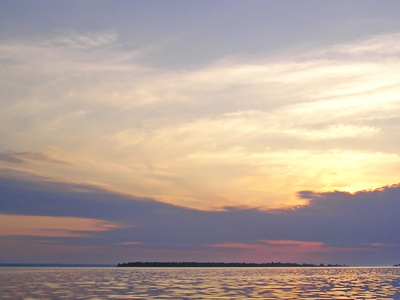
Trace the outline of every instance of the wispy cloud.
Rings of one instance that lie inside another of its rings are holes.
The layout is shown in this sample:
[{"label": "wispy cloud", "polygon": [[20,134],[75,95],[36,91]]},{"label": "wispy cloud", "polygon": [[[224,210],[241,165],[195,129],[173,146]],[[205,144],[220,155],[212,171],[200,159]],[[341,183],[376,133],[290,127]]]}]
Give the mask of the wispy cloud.
[{"label": "wispy cloud", "polygon": [[255,254],[259,257],[265,256],[276,255],[278,254],[284,256],[295,256],[300,254],[313,253],[330,253],[334,252],[355,251],[374,251],[373,249],[361,248],[343,248],[327,247],[321,242],[296,241],[288,240],[259,240],[258,243],[228,243],[209,245],[207,245],[211,247],[222,248],[235,249],[246,250],[250,250],[259,253],[252,253]]},{"label": "wispy cloud", "polygon": [[75,49],[88,50],[88,49],[104,47],[110,45],[114,45],[117,41],[118,37],[116,33],[92,33],[87,35],[79,34],[69,35],[55,37],[55,38],[49,41],[44,42],[44,46],[49,47],[55,47]]},{"label": "wispy cloud", "polygon": [[400,33],[394,33],[390,34],[385,34],[368,38],[360,41],[356,44],[352,43],[332,47],[331,50],[340,54],[345,54],[357,56],[375,56],[378,54],[386,56],[389,55],[397,55],[400,51],[399,41],[400,39]]},{"label": "wispy cloud", "polygon": [[69,163],[61,160],[55,159],[54,159],[50,156],[47,154],[38,152],[22,151],[6,151],[8,152],[4,152],[0,153],[0,160],[2,160],[6,162],[15,163],[20,163],[25,162],[31,160],[36,161],[47,162],[65,165],[72,165]]},{"label": "wispy cloud", "polygon": [[82,237],[89,236],[91,232],[102,231],[107,231],[121,227],[118,223],[93,219],[70,217],[35,216],[13,215],[0,214],[0,237],[21,236],[50,237]]},{"label": "wispy cloud", "polygon": [[124,245],[133,246],[138,245],[142,245],[145,243],[139,242],[122,242],[118,244],[120,245]]},{"label": "wispy cloud", "polygon": [[[0,131],[5,149],[0,158],[4,164],[14,163],[13,168],[41,175],[104,185],[111,189],[144,197],[152,197],[171,203],[204,209],[219,209],[228,205],[246,205],[267,208],[301,203],[295,196],[296,190],[313,189],[324,191],[338,189],[350,191],[395,183],[400,162],[397,146],[400,115],[400,90],[398,34],[385,35],[301,53],[271,57],[256,61],[222,59],[200,69],[182,70],[160,70],[143,65],[137,61],[138,51],[127,49],[115,33],[106,33],[62,35],[47,39],[4,41],[0,47],[0,57],[3,69],[0,88],[5,97],[1,98]],[[50,153],[52,162],[68,162],[72,165],[22,164],[17,162],[46,160],[38,153]]]}]

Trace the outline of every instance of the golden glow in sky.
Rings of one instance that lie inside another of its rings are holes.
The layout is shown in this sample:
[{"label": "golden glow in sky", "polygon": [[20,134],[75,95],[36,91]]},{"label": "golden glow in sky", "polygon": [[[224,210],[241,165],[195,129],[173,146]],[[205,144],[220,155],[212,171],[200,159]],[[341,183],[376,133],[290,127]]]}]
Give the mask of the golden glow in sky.
[{"label": "golden glow in sky", "polygon": [[56,262],[191,261],[269,261],[273,260],[322,263],[398,264],[399,243],[400,97],[400,4],[399,0],[271,1],[222,0],[218,1],[57,1],[0,1],[0,262]]},{"label": "golden glow in sky", "polygon": [[16,86],[18,78],[26,78],[19,94],[8,93],[13,100],[4,104],[1,113],[2,134],[7,146],[2,155],[2,166],[62,180],[99,185],[111,190],[199,209],[220,209],[225,206],[272,208],[303,204],[295,195],[300,190],[328,191],[333,190],[354,191],[373,188],[398,182],[399,157],[396,145],[400,99],[399,50],[395,43],[400,34],[384,35],[292,54],[284,54],[248,62],[238,59],[221,60],[204,67],[187,71],[159,70],[135,63],[135,53],[116,51],[112,46],[118,42],[118,35],[106,33],[86,36],[69,35],[41,41],[9,41],[0,47],[0,57],[17,60],[20,64],[6,66],[5,73],[12,74]]}]

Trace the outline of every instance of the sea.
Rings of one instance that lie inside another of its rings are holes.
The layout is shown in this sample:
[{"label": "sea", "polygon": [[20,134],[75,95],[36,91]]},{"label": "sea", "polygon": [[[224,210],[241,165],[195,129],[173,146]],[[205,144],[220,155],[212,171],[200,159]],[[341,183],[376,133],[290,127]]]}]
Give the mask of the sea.
[{"label": "sea", "polygon": [[400,299],[400,267],[329,267],[241,268],[128,268],[106,267],[0,267],[0,299],[92,299],[210,299],[316,299]]}]

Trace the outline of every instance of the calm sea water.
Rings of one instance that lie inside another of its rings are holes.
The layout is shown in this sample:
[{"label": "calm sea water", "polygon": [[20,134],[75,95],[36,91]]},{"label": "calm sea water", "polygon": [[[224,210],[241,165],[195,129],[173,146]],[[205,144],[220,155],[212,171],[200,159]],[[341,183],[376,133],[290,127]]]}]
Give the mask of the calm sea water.
[{"label": "calm sea water", "polygon": [[135,268],[0,268],[0,299],[181,299],[360,299],[400,299],[400,268],[360,268],[346,267],[344,268],[145,268],[141,269]]}]

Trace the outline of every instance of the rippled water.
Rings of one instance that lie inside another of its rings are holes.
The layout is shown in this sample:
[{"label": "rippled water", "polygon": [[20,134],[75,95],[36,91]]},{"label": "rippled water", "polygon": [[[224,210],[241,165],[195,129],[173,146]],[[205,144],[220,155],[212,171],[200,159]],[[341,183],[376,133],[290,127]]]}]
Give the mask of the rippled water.
[{"label": "rippled water", "polygon": [[184,299],[400,299],[400,268],[347,268],[145,268],[141,269],[135,268],[0,268],[0,299],[6,299]]}]

